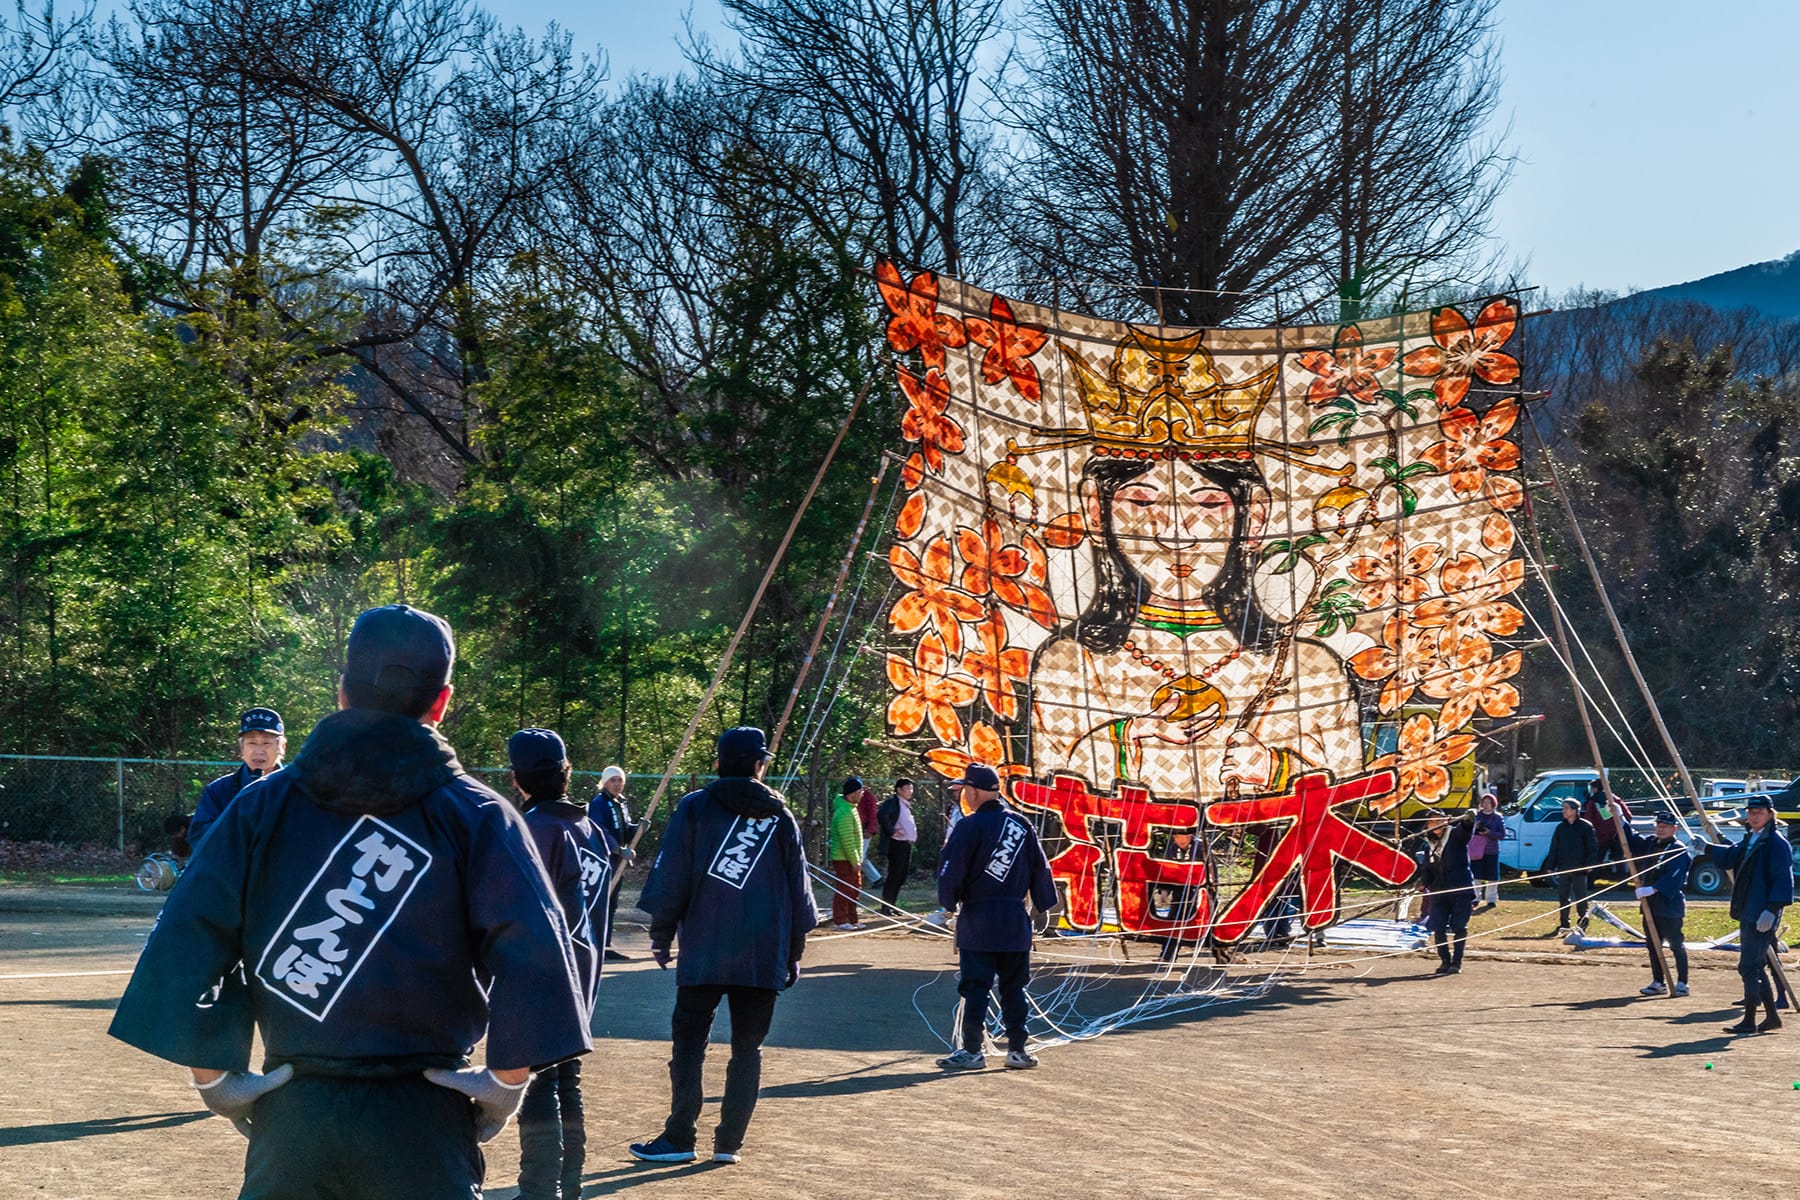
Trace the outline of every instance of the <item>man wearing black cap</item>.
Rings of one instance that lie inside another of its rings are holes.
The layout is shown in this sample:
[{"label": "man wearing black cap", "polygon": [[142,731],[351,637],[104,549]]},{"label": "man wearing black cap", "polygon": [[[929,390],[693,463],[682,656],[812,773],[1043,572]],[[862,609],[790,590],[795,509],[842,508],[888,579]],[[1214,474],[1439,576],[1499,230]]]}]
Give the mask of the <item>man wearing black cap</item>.
[{"label": "man wearing black cap", "polygon": [[[591,1014],[600,967],[611,864],[617,848],[603,828],[589,818],[587,807],[572,802],[567,795],[572,772],[562,737],[552,730],[529,728],[515,732],[507,742],[512,784],[521,801],[522,811],[569,932],[587,1010]],[[535,1073],[518,1112],[521,1157],[518,1196],[524,1200],[579,1200],[585,1155],[585,1133],[579,1058],[570,1058]]]},{"label": "man wearing black cap", "polygon": [[998,772],[984,765],[970,764],[959,782],[968,816],[956,824],[941,854],[938,881],[939,904],[946,910],[957,910],[956,943],[959,953],[959,994],[962,998],[961,1046],[937,1062],[947,1070],[975,1070],[985,1067],[984,1038],[989,993],[997,986],[1008,1046],[1007,1068],[1030,1069],[1039,1063],[1027,1050],[1027,987],[1034,925],[1025,901],[1042,914],[1055,907],[1058,897],[1045,853],[1032,825],[1002,804]]},{"label": "man wearing black cap", "polygon": [[[497,1135],[517,1109],[530,1071],[588,1051],[587,1012],[566,929],[522,819],[511,805],[466,774],[436,727],[450,701],[454,647],[449,627],[436,616],[395,604],[361,613],[349,637],[337,712],[318,722],[291,766],[246,786],[221,816],[163,908],[112,1021],[112,1036],[190,1069],[203,1102],[249,1137],[242,1200],[478,1195],[483,1168],[478,1143]],[[252,1037],[261,1033],[265,1074],[250,1073]],[[485,1035],[488,1068],[467,1066],[474,1047]]]},{"label": "man wearing black cap", "polygon": [[[1744,819],[1748,832],[1738,844],[1707,844],[1712,857],[1727,871],[1735,871],[1729,914],[1740,924],[1738,971],[1744,986],[1744,1018],[1739,1022],[1725,1031],[1740,1034],[1777,1031],[1783,1024],[1766,973],[1767,960],[1779,931],[1781,910],[1793,901],[1792,848],[1774,819],[1770,796],[1761,793],[1747,798]],[[1767,1015],[1760,1024],[1755,1020],[1759,1004]]]},{"label": "man wearing black cap", "polygon": [[796,983],[807,934],[818,922],[797,822],[781,796],[761,782],[769,757],[763,731],[750,726],[725,730],[717,744],[718,780],[682,798],[670,820],[639,903],[650,916],[651,957],[667,968],[673,943],[679,942],[676,1003],[672,1020],[671,1108],[660,1136],[628,1148],[638,1160],[663,1163],[693,1162],[703,1095],[702,1072],[708,1037],[721,999],[730,1003],[731,1049],[719,1121],[713,1138],[713,1162],[736,1163],[760,1088],[761,1049],[779,992]]},{"label": "man wearing black cap", "polygon": [[188,825],[186,836],[191,847],[198,848],[204,835],[236,795],[249,783],[280,767],[286,748],[284,724],[279,713],[267,707],[255,707],[241,714],[238,753],[243,765],[232,772],[209,782],[203,790]]},{"label": "man wearing black cap", "polygon": [[[1656,813],[1653,838],[1627,830],[1631,857],[1636,860],[1640,874],[1635,893],[1640,900],[1647,900],[1657,936],[1668,945],[1677,972],[1672,991],[1678,996],[1689,995],[1688,964],[1683,927],[1685,916],[1685,890],[1692,859],[1686,848],[1676,839],[1679,820],[1671,809]],[[1663,995],[1670,989],[1654,947],[1648,947],[1653,982],[1639,990],[1645,996]]]}]

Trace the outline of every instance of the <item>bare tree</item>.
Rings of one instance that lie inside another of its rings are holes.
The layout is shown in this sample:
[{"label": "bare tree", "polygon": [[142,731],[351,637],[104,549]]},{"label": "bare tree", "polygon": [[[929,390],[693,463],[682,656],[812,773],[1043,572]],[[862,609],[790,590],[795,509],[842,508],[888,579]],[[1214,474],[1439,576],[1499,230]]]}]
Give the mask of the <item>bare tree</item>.
[{"label": "bare tree", "polygon": [[[815,162],[779,156],[788,146],[778,139],[745,140],[750,108],[774,103],[724,88],[716,79],[635,80],[594,116],[581,157],[569,160],[556,178],[538,241],[567,288],[587,297],[592,329],[637,385],[639,419],[630,439],[665,475],[687,479],[705,462],[717,471],[735,471],[730,448],[754,446],[765,430],[790,446],[806,443],[804,425],[824,394],[852,394],[860,367],[841,348],[821,354],[820,346],[855,345],[867,332],[843,329],[846,313],[859,310],[856,262],[842,238],[830,236],[830,197],[813,183]],[[788,401],[777,411],[755,401],[750,376],[779,379]]]},{"label": "bare tree", "polygon": [[1432,291],[1462,278],[1465,289],[1494,264],[1482,253],[1490,235],[1488,212],[1510,174],[1511,161],[1490,125],[1501,84],[1492,24],[1496,0],[1338,0],[1337,27],[1343,54],[1337,116],[1340,132],[1330,173],[1338,192],[1326,215],[1337,236],[1336,275],[1340,321],[1355,321],[1373,300]]},{"label": "bare tree", "polygon": [[[722,0],[728,22],[742,40],[742,59],[731,61],[703,51],[695,53],[697,65],[731,92],[750,100],[740,138],[784,142],[784,155],[813,151],[817,168],[806,204],[849,207],[848,220],[880,252],[915,264],[960,272],[978,234],[982,155],[987,145],[974,91],[1001,23],[1003,0]],[[834,229],[846,221],[836,214],[823,222]]]},{"label": "bare tree", "polygon": [[[1079,286],[1088,275],[1098,287],[1089,303],[1153,304],[1162,320],[1209,325],[1258,306],[1271,294],[1316,295],[1359,273],[1380,282],[1408,276],[1422,262],[1460,248],[1491,197],[1491,186],[1459,190],[1454,170],[1423,185],[1406,176],[1434,139],[1480,124],[1492,104],[1492,82],[1408,83],[1406,107],[1383,101],[1375,113],[1364,106],[1369,89],[1389,84],[1387,60],[1369,57],[1376,44],[1409,72],[1431,71],[1458,80],[1472,68],[1492,74],[1491,60],[1469,58],[1468,45],[1485,45],[1485,25],[1459,42],[1439,26],[1455,17],[1488,10],[1481,1],[1385,0],[1380,35],[1368,29],[1372,0],[1037,0],[1035,14],[1042,55],[1030,66],[1037,85],[1009,104],[1012,118],[1027,139],[1025,167],[1035,184],[1022,242],[1046,268]],[[1438,152],[1460,162],[1468,150],[1438,142]],[[1450,114],[1426,106],[1456,100]]]},{"label": "bare tree", "polygon": [[474,405],[474,388],[487,374],[482,296],[522,247],[525,211],[537,201],[543,182],[580,149],[574,131],[599,94],[604,64],[575,54],[569,37],[553,28],[541,40],[502,27],[468,0],[284,0],[254,4],[255,19],[231,44],[219,43],[215,70],[236,72],[366,153],[342,185],[364,219],[360,279],[370,312],[358,333],[324,349],[348,357],[428,424],[446,447],[465,462],[479,462],[474,433],[487,419]]},{"label": "bare tree", "polygon": [[367,256],[351,188],[370,171],[374,148],[369,139],[328,121],[296,98],[269,89],[235,68],[236,50],[258,34],[258,6],[251,0],[144,0],[128,24],[115,17],[95,40],[104,119],[87,128],[82,145],[111,163],[117,210],[136,251],[154,261],[162,305],[192,319],[209,318],[224,337],[245,321],[263,321],[265,304],[277,309],[268,331],[291,342],[295,356],[317,358],[319,340],[347,334],[360,318],[348,275]]},{"label": "bare tree", "polygon": [[37,146],[48,148],[66,146],[78,127],[76,122],[92,114],[80,86],[82,67],[78,50],[91,27],[94,13],[94,0],[80,0],[68,14],[59,16],[55,0],[43,0],[38,7],[28,7],[26,0],[15,0],[10,18],[0,16],[0,114],[6,114],[9,126],[20,127]]}]

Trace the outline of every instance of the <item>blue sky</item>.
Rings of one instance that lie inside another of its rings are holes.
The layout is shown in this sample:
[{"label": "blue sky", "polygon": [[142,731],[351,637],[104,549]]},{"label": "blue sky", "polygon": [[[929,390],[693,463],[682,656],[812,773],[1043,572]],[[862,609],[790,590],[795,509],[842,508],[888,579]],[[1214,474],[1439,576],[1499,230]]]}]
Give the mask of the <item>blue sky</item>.
[{"label": "blue sky", "polygon": [[[1520,159],[1512,184],[1498,205],[1495,225],[1512,258],[1529,260],[1533,280],[1555,293],[1580,285],[1616,290],[1661,286],[1800,252],[1800,94],[1793,46],[1800,42],[1800,4],[1792,0],[1730,0],[1709,4],[1674,0],[1501,0],[1499,12],[1505,82],[1500,114]],[[558,19],[583,44],[607,49],[615,77],[680,69],[678,42],[684,13],[691,11],[697,29],[723,37],[717,0],[695,0],[691,9],[670,0],[517,0],[494,8],[504,19],[532,26]]]}]

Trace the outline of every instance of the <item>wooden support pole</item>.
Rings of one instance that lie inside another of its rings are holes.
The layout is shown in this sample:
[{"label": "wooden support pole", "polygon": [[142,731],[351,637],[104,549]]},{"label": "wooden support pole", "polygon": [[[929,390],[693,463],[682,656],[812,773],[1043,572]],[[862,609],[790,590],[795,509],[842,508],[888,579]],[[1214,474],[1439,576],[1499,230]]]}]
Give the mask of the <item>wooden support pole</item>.
[{"label": "wooden support pole", "polygon": [[[1560,653],[1568,671],[1579,717],[1603,794],[1608,797],[1616,831],[1631,874],[1635,879],[1637,870],[1619,807],[1610,803],[1611,795],[1603,759],[1584,693],[1577,675],[1560,606],[1556,601],[1548,576],[1547,563],[1529,495],[1525,499],[1526,522],[1542,584],[1549,598],[1553,629]],[[1668,978],[1668,964],[1647,900],[1639,900],[1641,914],[1645,923],[1646,941],[1663,977]],[[1673,996],[1673,984],[1662,995]]]},{"label": "wooden support pole", "polygon": [[[775,552],[768,563],[758,586],[671,758],[642,816],[629,848],[634,849],[649,828],[650,821],[729,668],[739,645],[753,621],[761,601],[797,530],[873,383],[872,375],[857,394],[834,440],[830,446]],[[616,877],[613,886],[619,885]]]},{"label": "wooden support pole", "polygon": [[849,547],[844,557],[826,605],[822,613],[781,714],[769,738],[769,752],[772,759],[776,754],[798,698],[807,678],[852,565],[888,467],[886,456],[881,459],[877,474],[871,480],[870,491]]},{"label": "wooden support pole", "polygon": [[[1597,564],[1578,522],[1534,413],[1527,407],[1527,417],[1578,549],[1588,570],[1621,653],[1646,705],[1665,748],[1677,770],[1686,793],[1707,836],[1716,842],[1725,840],[1700,802],[1697,790],[1683,758],[1662,716],[1654,695],[1642,673],[1614,609]],[[1800,1012],[1800,998],[1789,984],[1783,965],[1772,944],[1766,958],[1795,1011]],[[1650,920],[1647,900],[1643,905],[1646,921]],[[1652,933],[1651,944],[1660,946]],[[1650,933],[1653,926],[1646,924],[1646,932]]]}]

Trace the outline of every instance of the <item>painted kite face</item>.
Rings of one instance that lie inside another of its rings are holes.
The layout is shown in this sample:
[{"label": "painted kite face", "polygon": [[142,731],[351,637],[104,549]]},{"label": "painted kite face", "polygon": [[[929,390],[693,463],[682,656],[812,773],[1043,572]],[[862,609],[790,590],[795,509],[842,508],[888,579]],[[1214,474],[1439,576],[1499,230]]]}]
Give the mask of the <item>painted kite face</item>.
[{"label": "painted kite face", "polygon": [[1174,605],[1196,605],[1222,571],[1236,525],[1237,507],[1229,492],[1183,460],[1158,461],[1147,473],[1125,483],[1113,494],[1109,513],[1092,515],[1110,519],[1110,527],[1126,560],[1147,581],[1153,600]]}]

